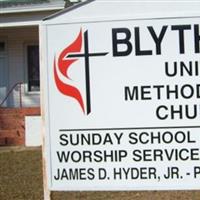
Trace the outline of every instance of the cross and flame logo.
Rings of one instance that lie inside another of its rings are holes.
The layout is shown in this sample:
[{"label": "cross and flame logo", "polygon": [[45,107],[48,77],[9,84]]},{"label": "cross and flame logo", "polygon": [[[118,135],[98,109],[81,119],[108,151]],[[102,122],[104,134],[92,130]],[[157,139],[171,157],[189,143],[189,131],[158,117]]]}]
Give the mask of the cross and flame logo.
[{"label": "cross and flame logo", "polygon": [[[73,42],[63,50],[62,51],[58,57],[58,59],[57,60],[55,55],[54,60],[54,79],[58,90],[64,95],[69,96],[75,99],[79,104],[83,112],[84,113],[88,115],[91,111],[90,86],[90,57],[103,56],[107,55],[109,53],[107,52],[89,53],[88,31],[85,31],[83,34],[81,29],[79,33],[79,34]],[[73,63],[79,60],[79,58],[84,58],[85,64],[85,70],[86,100],[84,101],[80,91],[79,90],[79,89],[72,85],[64,83],[59,77],[57,70],[59,70],[64,77],[69,80],[71,80],[68,74],[68,71],[70,67],[71,67]],[[83,53],[81,53],[83,44],[84,42],[84,46]]]}]

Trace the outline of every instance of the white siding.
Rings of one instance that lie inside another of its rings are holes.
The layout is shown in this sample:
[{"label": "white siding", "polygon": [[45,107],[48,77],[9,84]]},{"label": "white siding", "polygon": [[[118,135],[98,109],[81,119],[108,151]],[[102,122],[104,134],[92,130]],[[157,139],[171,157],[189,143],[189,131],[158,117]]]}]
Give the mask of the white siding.
[{"label": "white siding", "polygon": [[[30,107],[39,106],[39,99],[40,101],[39,93],[31,94],[26,91],[27,70],[26,61],[26,52],[25,48],[27,44],[39,44],[39,38],[38,27],[19,27],[17,28],[1,28],[0,31],[0,39],[2,38],[6,38],[8,51],[8,67],[9,71],[8,78],[9,85],[8,88],[12,88],[12,86],[18,82],[23,82],[22,92],[23,96],[22,98],[24,107]],[[9,98],[8,104],[15,107],[19,106],[19,93],[18,88],[16,88]]]},{"label": "white siding", "polygon": [[33,12],[27,13],[29,12],[24,12],[10,13],[1,13],[0,11],[0,27],[4,28],[7,27],[15,27],[27,24],[33,24],[38,25],[38,24],[41,20],[47,16],[48,16],[56,12],[56,10],[52,11],[43,11]]}]

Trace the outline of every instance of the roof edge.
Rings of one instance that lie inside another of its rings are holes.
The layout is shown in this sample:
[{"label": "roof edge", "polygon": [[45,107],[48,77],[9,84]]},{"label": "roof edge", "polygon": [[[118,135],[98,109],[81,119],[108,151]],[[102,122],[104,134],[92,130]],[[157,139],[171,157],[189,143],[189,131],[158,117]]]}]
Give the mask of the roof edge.
[{"label": "roof edge", "polygon": [[56,13],[51,15],[44,18],[43,21],[47,21],[48,20],[56,17],[64,13],[66,13],[79,8],[90,3],[94,2],[96,0],[89,0],[82,2],[66,8]]},{"label": "roof edge", "polygon": [[25,8],[17,10],[15,9],[16,10],[11,10],[1,11],[0,15],[1,14],[6,14],[21,13],[27,13],[34,12],[49,11],[58,10],[58,11],[64,8],[62,7],[64,6],[55,6],[55,7],[39,8]]}]

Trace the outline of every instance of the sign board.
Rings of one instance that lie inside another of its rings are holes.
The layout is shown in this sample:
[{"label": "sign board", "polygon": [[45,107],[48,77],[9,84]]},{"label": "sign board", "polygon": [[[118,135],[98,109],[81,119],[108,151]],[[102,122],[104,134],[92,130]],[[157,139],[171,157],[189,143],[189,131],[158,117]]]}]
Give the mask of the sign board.
[{"label": "sign board", "polygon": [[48,171],[48,178],[50,190],[63,190],[67,191],[78,190],[159,190],[200,189],[200,83],[199,79],[200,73],[200,31],[199,18],[171,18],[165,19],[129,20],[117,21],[104,21],[92,23],[58,24],[44,26],[46,47],[46,72],[44,81],[45,90],[47,143]]}]

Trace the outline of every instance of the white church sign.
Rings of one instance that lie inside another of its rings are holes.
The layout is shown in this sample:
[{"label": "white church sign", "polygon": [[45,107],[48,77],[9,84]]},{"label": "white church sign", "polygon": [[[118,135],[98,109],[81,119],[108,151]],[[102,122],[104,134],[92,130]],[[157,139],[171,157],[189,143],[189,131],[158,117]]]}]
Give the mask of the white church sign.
[{"label": "white church sign", "polygon": [[48,158],[48,176],[49,186],[51,190],[136,190],[200,189],[200,83],[199,79],[200,73],[200,19],[196,18],[127,20],[119,21],[98,21],[94,23],[67,23],[47,24],[43,25],[45,44],[46,69],[44,82],[45,90],[46,125],[47,135],[46,141]]}]

